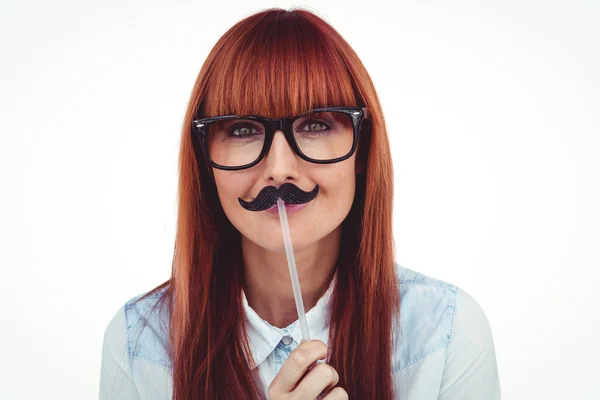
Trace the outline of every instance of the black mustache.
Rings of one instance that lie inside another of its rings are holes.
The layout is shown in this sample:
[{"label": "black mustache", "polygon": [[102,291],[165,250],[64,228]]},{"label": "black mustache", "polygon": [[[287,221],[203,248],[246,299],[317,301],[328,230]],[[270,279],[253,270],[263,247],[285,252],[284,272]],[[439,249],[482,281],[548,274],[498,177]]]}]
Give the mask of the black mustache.
[{"label": "black mustache", "polygon": [[268,209],[275,205],[279,197],[287,204],[301,204],[306,203],[314,199],[318,193],[319,189],[318,183],[309,193],[304,191],[295,185],[289,182],[283,184],[278,188],[274,186],[266,186],[259,192],[256,198],[249,202],[239,198],[238,199],[242,207],[250,211],[260,211]]}]

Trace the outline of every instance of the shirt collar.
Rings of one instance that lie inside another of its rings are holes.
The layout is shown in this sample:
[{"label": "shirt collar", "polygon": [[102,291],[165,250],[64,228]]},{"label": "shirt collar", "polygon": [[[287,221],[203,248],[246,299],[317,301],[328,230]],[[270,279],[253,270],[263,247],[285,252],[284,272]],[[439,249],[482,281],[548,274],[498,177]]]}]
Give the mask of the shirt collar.
[{"label": "shirt collar", "polygon": [[[268,322],[262,319],[249,305],[243,289],[242,290],[242,299],[246,320],[246,327],[250,348],[255,364],[251,365],[249,361],[250,368],[254,368],[263,362],[276,347],[284,336],[289,335],[294,339],[296,347],[301,342],[302,337],[298,319],[284,329],[273,326]],[[328,312],[331,295],[335,286],[336,276],[335,274],[327,290],[320,298],[315,306],[306,312],[306,319],[311,339],[321,340],[327,344],[329,329],[329,317]]]}]

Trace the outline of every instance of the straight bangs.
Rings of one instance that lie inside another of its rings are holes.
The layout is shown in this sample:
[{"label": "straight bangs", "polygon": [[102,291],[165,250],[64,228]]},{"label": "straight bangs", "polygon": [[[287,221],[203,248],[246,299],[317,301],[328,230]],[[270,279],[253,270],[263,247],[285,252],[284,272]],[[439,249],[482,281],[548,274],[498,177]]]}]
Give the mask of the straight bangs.
[{"label": "straight bangs", "polygon": [[206,79],[205,93],[201,96],[203,100],[199,107],[200,117],[209,117],[223,115],[258,115],[275,118],[304,114],[314,108],[341,106],[363,106],[364,102],[355,90],[351,76],[333,38],[310,20],[299,18],[292,13],[269,14],[263,18],[270,20],[250,26],[239,26],[230,34],[224,36],[216,47],[212,65]]}]

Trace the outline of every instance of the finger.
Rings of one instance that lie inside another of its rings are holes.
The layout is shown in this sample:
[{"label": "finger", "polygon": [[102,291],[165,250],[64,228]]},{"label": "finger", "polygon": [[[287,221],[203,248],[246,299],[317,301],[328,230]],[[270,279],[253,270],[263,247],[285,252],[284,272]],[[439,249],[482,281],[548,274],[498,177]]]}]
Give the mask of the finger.
[{"label": "finger", "polygon": [[300,344],[294,351],[292,351],[273,380],[270,386],[274,393],[289,393],[294,389],[310,365],[317,360],[326,358],[327,352],[327,347],[324,342],[317,340],[311,340]]},{"label": "finger", "polygon": [[307,369],[303,376],[305,375],[309,372],[317,365],[322,363],[326,363],[326,360],[323,360],[319,359],[319,360],[312,362]]},{"label": "finger", "polygon": [[298,398],[309,398],[313,399],[319,395],[322,391],[326,391],[334,387],[339,382],[339,375],[334,368],[327,364],[317,364],[300,382],[293,392]]},{"label": "finger", "polygon": [[[317,364],[326,363],[326,360],[324,359],[320,359],[313,362],[309,365],[307,369],[304,373],[301,379],[313,369]],[[303,339],[302,338],[301,343],[305,342],[307,341]]]},{"label": "finger", "polygon": [[349,399],[348,394],[343,388],[339,387],[335,387],[322,399],[325,400],[345,400]]}]

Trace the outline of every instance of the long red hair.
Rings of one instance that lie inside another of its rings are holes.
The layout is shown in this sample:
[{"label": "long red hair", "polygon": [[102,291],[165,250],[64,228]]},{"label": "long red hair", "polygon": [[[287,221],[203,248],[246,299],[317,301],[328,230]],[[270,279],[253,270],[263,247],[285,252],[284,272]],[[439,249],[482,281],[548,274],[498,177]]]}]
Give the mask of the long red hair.
[{"label": "long red hair", "polygon": [[391,367],[393,325],[400,306],[400,294],[394,267],[394,249],[392,231],[393,170],[385,123],[375,88],[365,68],[352,48],[330,25],[310,11],[296,8],[291,10],[272,8],[252,15],[237,23],[222,36],[211,51],[201,69],[192,91],[183,126],[179,159],[179,182],[177,227],[171,278],[146,294],[142,299],[161,289],[164,293],[158,303],[168,306],[169,348],[173,377],[173,399],[259,399],[263,396],[256,386],[247,361],[252,359],[247,340],[241,293],[243,281],[240,234],[227,219],[220,204],[211,169],[194,146],[191,121],[198,115],[256,114],[275,117],[300,114],[312,108],[334,106],[367,106],[368,118],[361,127],[357,158],[365,163],[365,173],[357,175],[354,204],[343,224],[335,290],[332,295],[328,362],[339,372],[339,383],[353,399],[393,399]]}]

